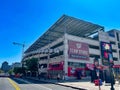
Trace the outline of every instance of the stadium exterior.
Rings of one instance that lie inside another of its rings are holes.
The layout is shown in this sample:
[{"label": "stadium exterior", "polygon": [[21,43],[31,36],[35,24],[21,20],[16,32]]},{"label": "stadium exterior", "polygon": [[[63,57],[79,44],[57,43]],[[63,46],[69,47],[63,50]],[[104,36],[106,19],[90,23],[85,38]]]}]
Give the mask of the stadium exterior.
[{"label": "stadium exterior", "polygon": [[107,62],[108,56],[107,58],[106,52],[103,48],[104,45],[110,45],[111,47],[111,57],[114,62],[114,66],[113,66],[117,73],[118,71],[119,73],[120,61],[120,31],[114,29],[107,32],[105,32],[104,27],[99,25],[88,22],[72,17],[65,15],[64,15],[53,25],[29,47],[25,52],[25,54],[22,61],[24,65],[25,60],[29,59],[30,58],[38,58],[39,62],[38,63],[38,73],[39,75],[44,74],[49,74],[51,78],[56,78],[56,77],[59,73],[61,77],[65,76],[70,77],[75,77],[77,76],[76,72],[82,71],[83,76],[87,76],[90,74],[90,70],[92,70],[94,66],[94,59],[97,58],[101,67],[102,66],[103,70],[106,65],[107,67]]}]

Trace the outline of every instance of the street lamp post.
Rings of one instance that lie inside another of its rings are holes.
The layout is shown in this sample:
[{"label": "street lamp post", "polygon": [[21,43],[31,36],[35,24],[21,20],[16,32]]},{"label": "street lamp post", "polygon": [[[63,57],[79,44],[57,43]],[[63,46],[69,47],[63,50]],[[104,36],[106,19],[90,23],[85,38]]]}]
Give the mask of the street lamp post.
[{"label": "street lamp post", "polygon": [[[22,46],[22,52],[21,61],[22,61],[24,54],[24,49],[25,45],[26,44],[22,43],[13,42],[14,45]],[[22,66],[23,66],[23,65],[22,64]]]},{"label": "street lamp post", "polygon": [[111,89],[109,90],[115,90],[113,84],[114,86],[113,80],[114,82],[113,72],[112,67],[113,69],[113,59],[111,62],[110,55],[110,51],[109,53],[110,48],[109,44],[106,44],[105,48],[107,52],[108,58],[109,68],[111,79]]},{"label": "street lamp post", "polygon": [[[109,63],[109,67],[111,79],[111,90],[114,90],[114,85],[113,87],[114,83],[113,85],[114,80],[112,67],[111,64],[110,60]],[[108,53],[108,60],[109,58],[109,51]]]},{"label": "street lamp post", "polygon": [[22,61],[24,54],[24,49],[25,45],[26,44],[22,43],[13,42],[14,45],[22,46],[22,54],[21,58],[22,68],[23,69],[24,65],[23,67],[24,62],[23,64]]},{"label": "street lamp post", "polygon": [[98,58],[95,58],[94,61],[95,68],[98,79],[99,84],[98,87],[99,85],[99,90],[101,90],[100,83],[100,72],[99,68],[100,70],[99,62]]}]

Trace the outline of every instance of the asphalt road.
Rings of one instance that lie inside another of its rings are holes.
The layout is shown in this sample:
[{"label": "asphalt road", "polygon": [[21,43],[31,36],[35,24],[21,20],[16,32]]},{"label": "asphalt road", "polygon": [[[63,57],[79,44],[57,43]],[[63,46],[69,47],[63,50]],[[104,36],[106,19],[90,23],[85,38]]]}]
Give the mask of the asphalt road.
[{"label": "asphalt road", "polygon": [[15,89],[12,84],[11,84],[7,78],[4,78],[0,77],[0,90],[15,90]]},{"label": "asphalt road", "polygon": [[71,87],[66,87],[62,86],[49,83],[47,83],[39,81],[27,79],[12,79],[16,82],[17,82],[21,89],[22,90],[76,90],[78,89],[69,88]]},{"label": "asphalt road", "polygon": [[15,79],[11,79],[17,83],[16,85],[21,89],[14,88],[16,87],[7,79],[9,78],[0,78],[0,90],[76,90],[78,89],[69,88],[71,87],[66,87],[62,86],[49,83],[47,83],[39,81],[26,79],[18,79],[20,78],[17,79],[13,78]]}]

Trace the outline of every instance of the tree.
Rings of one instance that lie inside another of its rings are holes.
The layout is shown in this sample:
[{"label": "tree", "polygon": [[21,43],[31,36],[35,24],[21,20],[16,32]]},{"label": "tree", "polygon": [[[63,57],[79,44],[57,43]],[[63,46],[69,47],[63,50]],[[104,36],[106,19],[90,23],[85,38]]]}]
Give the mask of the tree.
[{"label": "tree", "polygon": [[32,72],[36,72],[38,69],[37,65],[38,67],[38,59],[36,58],[32,58],[27,60],[26,61],[27,70]]},{"label": "tree", "polygon": [[3,70],[0,69],[0,73],[3,73]]},{"label": "tree", "polygon": [[15,67],[13,70],[14,73],[16,74],[20,73],[19,74],[23,73],[23,71],[21,67]]},{"label": "tree", "polygon": [[7,72],[11,75],[13,74],[13,69],[11,69]]},{"label": "tree", "polygon": [[20,73],[18,74],[24,74],[26,69],[27,68],[21,67],[15,67],[13,70],[14,73],[16,74]]}]

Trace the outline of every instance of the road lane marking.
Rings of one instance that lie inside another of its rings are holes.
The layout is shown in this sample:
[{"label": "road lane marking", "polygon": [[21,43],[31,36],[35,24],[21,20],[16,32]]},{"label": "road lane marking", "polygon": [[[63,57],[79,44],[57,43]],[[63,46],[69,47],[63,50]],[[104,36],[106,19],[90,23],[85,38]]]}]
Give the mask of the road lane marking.
[{"label": "road lane marking", "polygon": [[24,82],[33,86],[33,87],[37,87],[38,89],[37,85],[38,86],[45,89],[49,90],[53,90],[52,89],[39,84],[35,84],[30,82],[26,80],[15,78],[18,80]]},{"label": "road lane marking", "polygon": [[9,78],[7,78],[9,81],[13,86],[16,90],[20,90],[19,86],[12,80]]},{"label": "road lane marking", "polygon": [[39,86],[48,90],[53,90],[50,88],[46,87],[42,85],[34,84],[37,86]]}]

